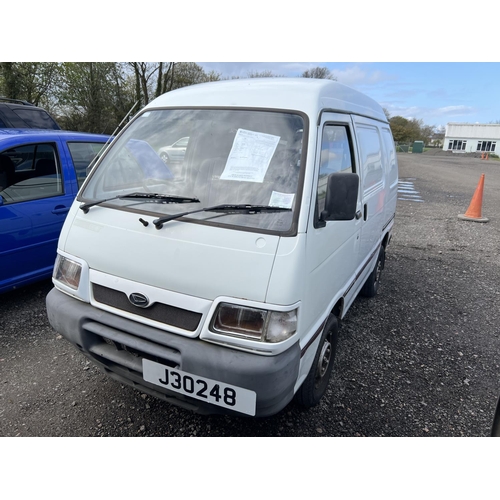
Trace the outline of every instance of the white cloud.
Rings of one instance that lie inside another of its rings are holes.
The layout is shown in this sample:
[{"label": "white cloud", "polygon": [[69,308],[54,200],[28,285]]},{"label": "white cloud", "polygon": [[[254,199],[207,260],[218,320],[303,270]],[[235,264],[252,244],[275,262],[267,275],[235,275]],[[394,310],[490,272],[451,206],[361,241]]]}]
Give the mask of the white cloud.
[{"label": "white cloud", "polygon": [[374,85],[384,81],[395,80],[396,77],[387,74],[379,70],[372,71],[363,69],[359,66],[352,66],[342,70],[333,69],[332,73],[337,78],[338,82],[352,87],[370,85]]},{"label": "white cloud", "polygon": [[476,112],[477,110],[471,106],[459,105],[454,106],[448,106],[442,107],[435,109],[435,115],[445,115],[454,116],[458,115],[471,114]]},{"label": "white cloud", "polygon": [[467,121],[467,117],[477,112],[477,109],[469,106],[462,105],[448,106],[436,108],[416,106],[409,106],[407,107],[394,105],[389,102],[380,104],[388,110],[391,117],[397,116],[401,116],[409,120],[413,119],[422,120],[427,125],[431,125],[439,123],[436,127],[440,126],[444,123],[446,124],[450,119],[462,121]]}]

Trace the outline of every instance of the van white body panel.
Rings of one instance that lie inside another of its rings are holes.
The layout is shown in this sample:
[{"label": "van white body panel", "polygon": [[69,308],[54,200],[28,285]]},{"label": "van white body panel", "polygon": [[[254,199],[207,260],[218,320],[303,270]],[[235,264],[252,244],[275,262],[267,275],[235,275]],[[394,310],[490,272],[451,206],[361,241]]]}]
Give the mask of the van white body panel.
[{"label": "van white body panel", "polygon": [[187,295],[213,300],[220,295],[227,295],[237,298],[264,302],[279,239],[273,235],[260,235],[252,232],[234,231],[172,220],[161,230],[155,230],[144,226],[138,221],[139,215],[96,207],[85,216],[80,210],[73,221],[72,229],[67,236],[63,250],[85,259],[90,268],[114,276]]},{"label": "van white body panel", "polygon": [[310,116],[317,119],[321,111],[327,109],[373,117],[381,121],[387,121],[382,108],[370,98],[347,86],[332,81],[297,78],[256,78],[246,80],[217,82],[195,85],[164,94],[150,103],[147,108],[167,107],[171,106],[180,107],[184,106],[217,107],[286,109],[303,111]]}]

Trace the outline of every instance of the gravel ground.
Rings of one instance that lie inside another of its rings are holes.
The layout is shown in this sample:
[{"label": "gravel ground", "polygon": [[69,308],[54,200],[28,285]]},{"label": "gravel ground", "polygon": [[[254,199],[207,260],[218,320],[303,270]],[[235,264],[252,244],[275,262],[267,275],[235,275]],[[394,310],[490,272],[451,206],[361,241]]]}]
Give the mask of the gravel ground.
[{"label": "gravel ground", "polygon": [[[409,183],[419,194],[421,201],[399,200],[393,241],[389,247],[379,295],[373,299],[357,299],[342,324],[335,370],[327,393],[318,407],[305,411],[292,403],[277,415],[264,419],[234,418],[219,416],[199,416],[161,401],[111,380],[97,369],[49,326],[45,310],[45,297],[52,285],[47,281],[0,296],[0,436],[340,436],[489,436],[496,400],[500,393],[500,343],[498,325],[500,321],[500,162],[443,154],[399,154],[400,180]],[[486,224],[458,220],[457,215],[466,212],[481,173],[485,173],[483,215],[491,220]]]}]

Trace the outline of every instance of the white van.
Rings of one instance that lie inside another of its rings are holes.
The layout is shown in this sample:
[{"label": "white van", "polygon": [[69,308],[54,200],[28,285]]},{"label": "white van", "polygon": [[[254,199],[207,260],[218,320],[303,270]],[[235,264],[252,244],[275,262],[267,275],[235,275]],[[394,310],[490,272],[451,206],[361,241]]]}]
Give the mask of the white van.
[{"label": "white van", "polygon": [[397,160],[390,128],[382,108],[371,99],[352,89],[330,80],[273,78],[226,81],[196,85],[164,94],[145,107],[115,139],[86,180],[69,213],[60,236],[52,290],[46,299],[50,324],[111,377],[177,405],[202,413],[269,416],[283,409],[294,397],[306,408],[318,404],[327,387],[335,355],[339,323],[359,293],[375,296],[395,220],[398,176]]}]

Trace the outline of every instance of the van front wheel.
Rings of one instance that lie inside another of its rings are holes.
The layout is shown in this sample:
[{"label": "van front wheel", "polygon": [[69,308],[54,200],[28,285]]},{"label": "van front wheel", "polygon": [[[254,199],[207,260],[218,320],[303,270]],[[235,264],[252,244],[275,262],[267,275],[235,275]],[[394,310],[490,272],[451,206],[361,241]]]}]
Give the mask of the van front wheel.
[{"label": "van front wheel", "polygon": [[338,324],[337,317],[331,314],[326,324],[322,334],[317,352],[310,370],[304,382],[297,392],[295,398],[298,403],[307,408],[317,405],[326,391],[333,367],[335,357],[338,338]]},{"label": "van front wheel", "polygon": [[361,290],[361,295],[369,298],[373,297],[377,294],[380,283],[381,273],[384,268],[385,264],[385,251],[384,246],[381,246],[378,257],[377,262],[374,269],[367,279]]}]

